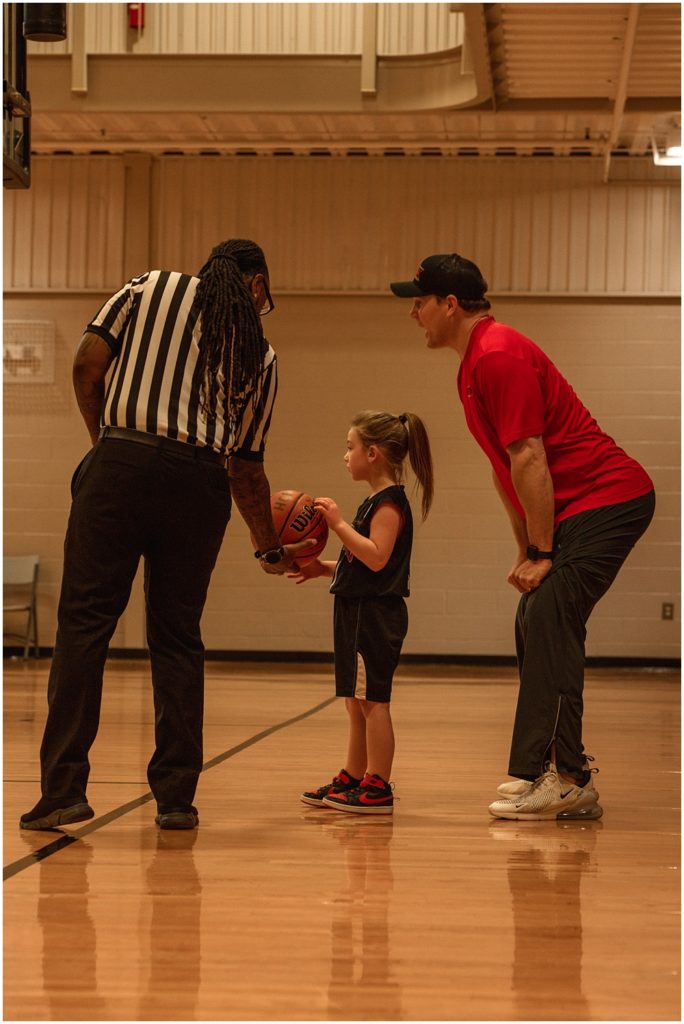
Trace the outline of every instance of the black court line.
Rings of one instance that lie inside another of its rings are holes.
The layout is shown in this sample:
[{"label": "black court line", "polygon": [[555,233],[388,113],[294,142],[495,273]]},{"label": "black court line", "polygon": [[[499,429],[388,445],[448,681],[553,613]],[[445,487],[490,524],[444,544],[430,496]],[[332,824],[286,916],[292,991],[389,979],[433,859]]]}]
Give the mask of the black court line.
[{"label": "black court line", "polygon": [[[3,867],[3,882],[27,868],[66,848],[83,837],[96,831],[120,817],[154,799],[152,793],[149,791],[141,796],[117,808],[70,833],[63,834],[57,839],[38,850]],[[289,719],[269,727],[230,749],[216,756],[203,764],[202,772],[207,771],[278,731],[309,717],[333,703],[337,698],[333,696],[304,712]]]}]

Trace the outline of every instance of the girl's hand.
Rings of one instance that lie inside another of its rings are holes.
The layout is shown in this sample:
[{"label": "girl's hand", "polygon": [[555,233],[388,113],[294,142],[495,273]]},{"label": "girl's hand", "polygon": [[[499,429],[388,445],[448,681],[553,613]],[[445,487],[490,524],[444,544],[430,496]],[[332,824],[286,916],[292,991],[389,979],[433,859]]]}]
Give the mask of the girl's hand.
[{"label": "girl's hand", "polygon": [[297,584],[300,584],[327,574],[327,567],[318,559],[315,559],[297,567],[297,571],[287,573],[287,578],[294,579]]},{"label": "girl's hand", "polygon": [[326,497],[322,497],[314,499],[314,508],[320,511],[323,515],[330,528],[334,530],[344,521],[340,509],[333,499]]}]

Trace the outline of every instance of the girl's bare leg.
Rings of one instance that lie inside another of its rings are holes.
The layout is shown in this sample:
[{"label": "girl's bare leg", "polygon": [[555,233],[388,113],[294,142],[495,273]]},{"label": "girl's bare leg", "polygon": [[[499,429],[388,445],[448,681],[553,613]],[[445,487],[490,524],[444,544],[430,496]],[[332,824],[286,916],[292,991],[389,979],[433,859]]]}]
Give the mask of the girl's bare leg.
[{"label": "girl's bare leg", "polygon": [[390,778],[395,748],[395,742],[389,703],[382,703],[364,700],[360,701],[362,712],[365,716],[365,736],[367,747],[367,762],[366,771],[370,774],[377,774],[388,783]]},{"label": "girl's bare leg", "polygon": [[366,771],[367,757],[366,734],[366,720],[361,705],[365,703],[355,698],[345,698],[345,703],[349,717],[349,734],[347,760],[345,766],[346,770],[354,779],[362,779]]}]

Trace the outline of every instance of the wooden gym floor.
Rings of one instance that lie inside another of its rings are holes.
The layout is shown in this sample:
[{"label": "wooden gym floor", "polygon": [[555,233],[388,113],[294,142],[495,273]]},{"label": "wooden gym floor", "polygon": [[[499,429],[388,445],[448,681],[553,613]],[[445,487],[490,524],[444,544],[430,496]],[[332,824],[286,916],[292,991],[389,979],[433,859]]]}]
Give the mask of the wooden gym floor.
[{"label": "wooden gym floor", "polygon": [[346,727],[343,704],[333,699],[330,667],[208,663],[204,771],[197,796],[201,824],[196,832],[158,832],[144,770],[152,748],[152,704],[146,664],[111,662],[107,665],[101,729],[93,751],[89,797],[98,817],[60,833],[21,832],[16,820],[39,797],[37,756],[44,718],[48,663],[5,663],[4,914],[4,1020],[680,1020],[679,675],[673,671],[588,671],[584,741],[596,760],[604,818],[596,822],[514,822],[490,820],[486,808],[505,772],[516,688],[513,669],[402,668],[392,704],[398,747],[393,775],[398,799],[394,817],[361,817],[304,806],[298,793],[326,782],[343,765]]}]

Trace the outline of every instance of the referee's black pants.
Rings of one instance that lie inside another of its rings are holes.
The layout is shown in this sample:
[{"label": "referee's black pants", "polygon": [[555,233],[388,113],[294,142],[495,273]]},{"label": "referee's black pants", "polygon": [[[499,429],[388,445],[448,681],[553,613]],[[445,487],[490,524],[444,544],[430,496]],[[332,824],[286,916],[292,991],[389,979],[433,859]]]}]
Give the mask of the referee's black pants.
[{"label": "referee's black pants", "polygon": [[518,606],[515,629],[520,684],[509,763],[509,775],[533,780],[543,773],[551,745],[555,739],[558,769],[581,780],[584,767],[582,727],[586,624],[595,605],[610,587],[633,546],[649,526],[655,507],[655,495],[653,491],[641,498],[575,515],[560,523],[555,533],[553,568],[536,590],[522,596]]},{"label": "referee's black pants", "polygon": [[231,503],[228,475],[221,463],[199,460],[189,445],[187,455],[123,440],[101,439],[78,467],[72,482],[72,507],[65,541],[63,577],[58,612],[58,628],[48,687],[48,714],[41,750],[42,794],[55,808],[84,800],[90,768],[88,755],[99,725],[104,666],[111,637],[127,604],[141,555],[144,559],[146,618],[155,710],[155,750],[148,767],[148,782],[161,810],[191,806],[202,765],[202,735],[204,692],[204,651],[199,627],[211,575],[230,516]]}]

